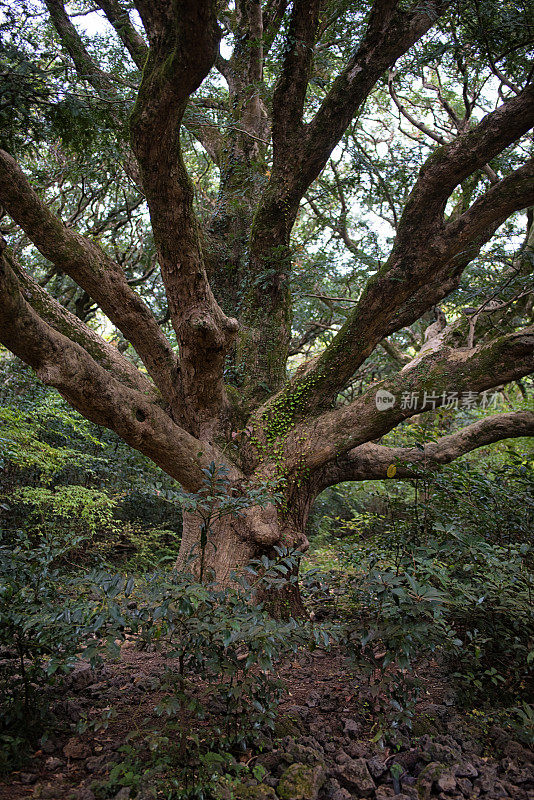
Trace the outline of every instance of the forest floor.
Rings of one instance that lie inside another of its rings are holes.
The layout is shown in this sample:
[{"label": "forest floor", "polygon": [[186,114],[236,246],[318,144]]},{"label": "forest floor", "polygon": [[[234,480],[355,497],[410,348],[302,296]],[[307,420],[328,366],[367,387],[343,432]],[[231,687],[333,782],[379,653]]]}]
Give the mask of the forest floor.
[{"label": "forest floor", "polygon": [[[513,738],[484,712],[456,710],[446,677],[433,662],[420,665],[421,693],[410,734],[401,736],[394,747],[373,742],[373,703],[363,676],[358,677],[340,650],[320,650],[300,652],[281,666],[281,677],[287,690],[281,704],[273,737],[266,738],[261,749],[241,753],[235,758],[249,769],[237,785],[220,785],[220,800],[355,800],[359,798],[409,800],[469,800],[473,798],[511,800],[534,800],[534,757],[532,751]],[[160,677],[169,660],[157,653],[137,650],[134,639],[123,645],[120,659],[95,672],[83,663],[66,679],[63,696],[52,710],[62,724],[43,741],[23,770],[13,773],[0,784],[0,800],[21,800],[28,797],[81,800],[165,797],[139,785],[135,791],[109,779],[111,765],[125,761],[123,746],[133,731],[162,730],[162,720],[153,710],[162,696]],[[115,713],[104,730],[76,733],[76,724],[80,718],[97,719],[112,707]]]}]

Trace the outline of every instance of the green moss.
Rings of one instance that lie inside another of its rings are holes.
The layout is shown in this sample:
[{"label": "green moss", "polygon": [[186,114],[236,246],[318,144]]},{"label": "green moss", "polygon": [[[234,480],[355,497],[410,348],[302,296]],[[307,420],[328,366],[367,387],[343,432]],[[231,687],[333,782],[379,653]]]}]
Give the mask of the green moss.
[{"label": "green moss", "polygon": [[299,763],[294,763],[283,774],[278,785],[277,790],[278,797],[282,800],[316,800],[319,791],[324,781],[325,777],[324,768],[320,765],[310,766]]},{"label": "green moss", "polygon": [[289,384],[269,406],[263,417],[267,441],[272,441],[285,435],[294,424],[299,415],[305,411],[311,391],[319,379],[318,375],[313,374],[304,377],[294,384]]},{"label": "green moss", "polygon": [[283,738],[287,736],[298,737],[301,735],[301,723],[296,719],[288,715],[282,715],[277,718],[273,732],[275,738]]},{"label": "green moss", "polygon": [[412,725],[412,732],[415,737],[420,737],[426,735],[436,735],[440,733],[439,725],[434,718],[426,714],[422,714],[421,716],[413,720]]},{"label": "green moss", "polygon": [[431,762],[420,772],[416,785],[416,790],[420,800],[429,800],[432,791],[432,787],[436,784],[440,777],[448,771],[448,767],[444,764],[436,762]]},{"label": "green moss", "polygon": [[263,784],[248,786],[233,781],[222,779],[217,787],[215,791],[215,797],[219,800],[278,800],[276,793],[271,787]]}]

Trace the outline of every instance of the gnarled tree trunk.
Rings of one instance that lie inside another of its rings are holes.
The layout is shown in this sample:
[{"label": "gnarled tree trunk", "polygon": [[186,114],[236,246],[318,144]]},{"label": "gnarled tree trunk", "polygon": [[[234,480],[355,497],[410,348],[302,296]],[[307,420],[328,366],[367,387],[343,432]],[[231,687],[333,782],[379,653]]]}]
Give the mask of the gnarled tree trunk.
[{"label": "gnarled tree trunk", "polygon": [[[292,514],[278,508],[272,503],[250,506],[238,514],[228,514],[211,522],[204,538],[202,534],[204,520],[197,514],[184,511],[182,538],[176,568],[183,571],[190,571],[199,579],[216,582],[221,585],[231,585],[233,577],[245,577],[251,584],[257,580],[243,569],[251,562],[266,556],[274,562],[279,557],[276,547],[292,552],[295,562],[295,571],[298,571],[299,554],[304,553],[308,546],[305,529],[310,503],[305,501],[301,506],[306,508],[306,514]],[[296,582],[279,591],[271,588],[268,592],[260,586],[256,595],[277,616],[303,616],[305,611]]]}]

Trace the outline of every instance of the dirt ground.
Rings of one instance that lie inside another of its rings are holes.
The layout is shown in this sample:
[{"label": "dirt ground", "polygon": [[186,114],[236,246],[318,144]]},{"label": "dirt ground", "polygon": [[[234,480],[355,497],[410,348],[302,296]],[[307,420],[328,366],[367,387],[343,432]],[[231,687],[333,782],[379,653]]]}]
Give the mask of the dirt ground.
[{"label": "dirt ground", "polygon": [[[481,714],[456,711],[445,680],[441,680],[438,665],[427,663],[420,668],[423,687],[416,711],[412,733],[400,736],[394,746],[373,742],[374,704],[364,679],[356,675],[341,651],[301,651],[281,666],[280,675],[287,689],[281,703],[274,734],[266,738],[261,749],[249,750],[237,756],[240,761],[263,766],[261,776],[247,780],[242,792],[220,796],[277,800],[349,800],[353,798],[412,800],[469,800],[476,798],[519,800],[534,800],[534,753]],[[161,654],[137,650],[134,639],[123,645],[120,659],[95,672],[82,663],[65,682],[63,695],[52,709],[58,721],[57,731],[42,741],[26,766],[0,782],[0,800],[20,800],[27,797],[78,800],[108,796],[124,800],[135,795],[128,787],[106,794],[94,786],[105,784],[112,764],[125,759],[118,751],[132,732],[161,728],[161,720],[154,708],[164,695],[159,679],[169,662]],[[115,712],[106,729],[76,733],[79,719],[98,720],[111,708]],[[306,777],[305,788],[295,782],[297,775]]]}]

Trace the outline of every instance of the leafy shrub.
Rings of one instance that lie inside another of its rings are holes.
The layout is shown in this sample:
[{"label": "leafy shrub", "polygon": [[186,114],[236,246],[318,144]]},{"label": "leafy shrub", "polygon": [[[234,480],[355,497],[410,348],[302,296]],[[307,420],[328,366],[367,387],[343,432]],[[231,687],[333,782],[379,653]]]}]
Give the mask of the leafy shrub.
[{"label": "leafy shrub", "polygon": [[509,444],[504,452],[496,451],[493,456],[477,462],[465,459],[450,465],[441,472],[422,476],[419,495],[421,507],[419,514],[420,521],[425,514],[430,522],[429,528],[445,520],[457,530],[499,546],[526,543],[534,544],[534,461],[531,453],[515,451]]},{"label": "leafy shrub", "polygon": [[[59,675],[67,674],[81,657],[97,664],[104,649],[115,653],[125,633],[139,633],[141,645],[163,648],[171,665],[162,678],[162,690],[166,693],[157,710],[164,722],[160,740],[155,732],[147,744],[160,769],[173,752],[174,766],[183,771],[178,782],[198,781],[211,757],[207,755],[242,748],[259,740],[266,730],[273,727],[282,688],[276,673],[276,659],[310,640],[312,630],[293,621],[277,622],[251,600],[260,583],[268,588],[270,579],[278,586],[284,574],[293,571],[294,555],[281,550],[273,563],[261,564],[262,573],[252,586],[244,582],[225,589],[196,581],[192,576],[173,572],[153,573],[136,581],[123,575],[100,571],[65,578],[57,565],[65,555],[65,544],[45,535],[38,543],[31,542],[22,532],[10,536],[10,544],[0,543],[0,622],[1,638],[0,689],[2,720],[0,731],[8,767],[8,744],[18,748],[23,741],[34,742],[42,730]],[[174,748],[167,748],[161,743],[172,736]],[[201,733],[193,732],[200,723]]]},{"label": "leafy shrub", "polygon": [[128,572],[143,573],[163,568],[164,566],[171,567],[176,563],[180,542],[180,538],[176,531],[151,527],[145,527],[139,524],[125,522],[116,527],[114,538],[103,541],[100,547],[100,551],[104,559]]},{"label": "leafy shrub", "polygon": [[44,487],[24,487],[10,494],[10,500],[21,503],[30,508],[30,517],[36,531],[41,534],[54,530],[58,539],[63,535],[65,542],[71,536],[81,536],[94,537],[101,532],[107,533],[113,531],[113,512],[115,503],[106,493],[79,485],[59,486],[52,490]]},{"label": "leafy shrub", "polygon": [[[281,653],[295,648],[302,639],[303,632],[295,620],[280,622],[271,618],[261,606],[253,603],[253,595],[259,583],[252,587],[243,583],[230,588],[222,588],[197,582],[190,576],[174,573],[160,573],[150,577],[144,589],[148,599],[136,611],[136,621],[143,641],[164,644],[168,655],[178,660],[180,681],[186,682],[186,675],[190,674],[206,682],[206,691],[210,698],[218,698],[223,716],[225,740],[233,743],[253,739],[260,726],[272,727],[280,687],[274,676],[275,662]],[[292,568],[292,556],[281,551],[277,560],[271,564],[259,581],[269,583],[271,575],[277,580],[281,577],[277,567]]]},{"label": "leafy shrub", "polygon": [[446,617],[445,608],[446,594],[434,584],[441,585],[438,568],[426,555],[407,557],[398,566],[382,565],[372,553],[367,570],[352,579],[350,586],[352,599],[359,618],[357,627],[349,623],[347,627],[347,641],[358,669],[367,678],[368,688],[378,715],[377,738],[381,738],[387,731],[392,732],[402,723],[410,726],[413,709],[419,693],[419,684],[413,673],[414,664],[419,659],[433,655],[436,650],[460,645]]},{"label": "leafy shrub", "polygon": [[[406,482],[370,481],[340,485],[326,491],[316,502],[314,525],[319,534],[312,542],[311,552],[318,552],[321,563],[340,566],[337,554],[346,548],[350,551],[356,541],[371,539],[375,543],[391,550],[391,544],[398,544],[401,551],[406,541],[422,545],[431,537],[435,525],[445,520],[454,525],[455,529],[500,545],[528,543],[534,546],[534,461],[531,450],[518,443],[507,442],[493,448],[482,457],[476,452],[438,470],[422,471],[420,465],[414,470],[418,476]],[[419,440],[425,441],[425,435],[413,424],[405,431],[397,431],[395,443],[422,447]],[[317,521],[317,512],[321,513],[321,521]]]},{"label": "leafy shrub", "polygon": [[181,537],[174,531],[116,519],[116,500],[105,492],[76,485],[66,485],[51,489],[44,487],[24,487],[12,492],[0,501],[0,511],[6,527],[4,538],[8,537],[7,529],[17,530],[24,529],[29,539],[36,543],[44,536],[53,534],[55,539],[63,543],[63,562],[75,565],[94,563],[106,563],[128,571],[144,572],[160,567],[164,564],[171,565],[176,561]]},{"label": "leafy shrub", "polygon": [[451,525],[442,527],[448,542],[441,547],[446,550],[447,562],[448,618],[463,643],[451,663],[457,668],[453,676],[458,680],[465,702],[493,696],[511,702],[521,695],[534,676],[534,586],[529,566],[532,548],[527,544],[500,546],[472,536],[457,533]]},{"label": "leafy shrub", "polygon": [[531,747],[534,747],[534,706],[523,701],[521,705],[514,710],[516,719],[513,721],[512,727],[517,735],[523,742]]},{"label": "leafy shrub", "polygon": [[[36,540],[46,531],[63,534],[66,539],[84,536],[83,545],[79,553],[71,552],[70,558],[75,560],[95,558],[124,563],[125,555],[141,569],[153,569],[164,556],[168,561],[175,551],[174,542],[181,531],[181,515],[175,483],[146,459],[120,442],[112,433],[90,423],[69,407],[56,391],[39,383],[30,369],[7,355],[0,358],[0,514],[4,530],[23,529]],[[145,540],[154,544],[155,558],[151,560]],[[174,493],[171,501],[163,495],[170,490]],[[142,550],[136,559],[136,545]]]},{"label": "leafy shrub", "polygon": [[129,522],[138,527],[172,531],[181,535],[182,524],[180,504],[176,495],[169,499],[165,495],[166,491],[162,483],[159,488],[155,485],[148,488],[144,487],[128,486],[115,494],[116,504],[114,514],[116,520],[120,522]]},{"label": "leafy shrub", "polygon": [[[233,585],[223,588],[208,582],[207,570],[201,578],[174,572],[151,573],[140,579],[100,570],[84,576],[63,577],[56,566],[71,546],[79,547],[79,537],[62,542],[44,530],[36,543],[20,532],[9,534],[13,548],[1,547],[0,620],[5,630],[3,644],[9,657],[1,679],[12,688],[3,701],[6,707],[4,737],[14,743],[18,731],[39,731],[43,720],[40,705],[32,703],[37,689],[42,700],[42,687],[53,688],[56,674],[69,672],[79,657],[98,662],[104,647],[116,653],[121,639],[128,633],[137,634],[142,646],[162,648],[170,660],[161,685],[164,696],[157,709],[162,719],[161,730],[140,735],[139,744],[127,743],[124,748],[125,760],[112,768],[109,787],[99,787],[106,797],[111,786],[139,786],[141,781],[155,776],[170,797],[205,797],[208,788],[236,764],[235,752],[258,742],[273,725],[282,689],[277,673],[276,660],[304,643],[309,645],[320,632],[291,620],[278,623],[255,600],[259,592],[267,594],[295,580],[296,555],[280,548],[274,561],[263,558],[249,567],[249,580],[235,578]],[[205,474],[206,487],[184,499],[203,519],[205,538],[198,553],[191,553],[191,562],[201,558],[210,540],[210,522],[223,515],[241,513],[249,501],[248,495],[228,497],[228,479],[212,464]],[[24,489],[21,495],[32,500],[39,498],[56,510],[57,496],[51,489]],[[111,510],[103,498],[104,520],[111,521]],[[96,514],[94,523],[103,521]]]},{"label": "leafy shrub", "polygon": [[[5,746],[1,750],[4,754],[0,768],[5,769],[13,756],[13,747],[21,751],[25,742],[34,742],[47,718],[50,697],[44,689],[52,689],[56,685],[58,675],[70,673],[80,656],[96,656],[97,645],[101,640],[107,621],[96,604],[85,597],[83,581],[72,577],[67,579],[56,565],[64,557],[72,542],[68,546],[53,536],[44,536],[36,544],[19,531],[10,535],[7,544],[4,536],[0,535],[0,737]],[[87,649],[88,643],[95,649],[91,654]]]},{"label": "leafy shrub", "polygon": [[[327,568],[327,575],[316,572],[304,580],[310,597],[319,596],[320,604],[350,618],[347,635],[381,709],[383,727],[409,720],[409,710],[417,695],[413,667],[414,661],[437,654],[459,689],[459,699],[466,704],[488,700],[514,704],[532,685],[534,662],[533,562],[534,547],[534,462],[522,439],[497,446],[482,455],[476,452],[438,471],[421,472],[409,482],[375,481],[336,487],[337,496],[325,495],[322,501],[323,518],[319,526],[320,534],[312,543],[312,563]],[[433,432],[410,424],[388,443],[420,446]],[[441,435],[440,420],[436,418],[436,435]],[[341,521],[343,536],[333,530]],[[340,579],[349,590],[340,591]]]},{"label": "leafy shrub", "polygon": [[37,471],[42,478],[47,482],[56,474],[60,473],[67,466],[84,466],[89,469],[93,461],[98,463],[99,459],[87,453],[83,454],[71,447],[64,446],[60,447],[44,440],[43,433],[46,414],[41,419],[30,416],[25,410],[14,407],[0,407],[0,421],[2,428],[2,434],[0,440],[2,447],[2,456],[0,460],[0,467],[5,468],[10,464],[27,473],[32,470]]},{"label": "leafy shrub", "polygon": [[370,544],[361,544],[351,552],[347,547],[344,554],[345,561],[352,569],[349,589],[357,622],[347,624],[347,638],[359,668],[368,676],[369,689],[375,698],[382,726],[380,732],[410,721],[411,712],[418,693],[418,685],[413,672],[414,664],[420,659],[436,656],[450,669],[465,703],[492,698],[513,702],[532,680],[534,663],[534,613],[531,577],[527,567],[529,546],[503,547],[438,524],[435,528],[435,537],[423,546],[407,542],[401,547],[372,549]]},{"label": "leafy shrub", "polygon": [[[293,573],[296,555],[281,549],[273,561],[264,561],[251,565],[252,583],[236,580],[232,586],[223,588],[211,583],[201,582],[192,575],[173,572],[156,572],[122,584],[122,591],[129,602],[121,606],[120,617],[127,631],[138,633],[141,647],[156,647],[167,656],[169,665],[162,677],[160,689],[165,694],[156,709],[163,722],[157,731],[133,733],[122,749],[124,760],[113,765],[108,783],[94,788],[98,796],[108,796],[123,786],[137,788],[148,781],[156,782],[168,798],[207,798],[222,774],[235,774],[241,769],[235,756],[253,745],[261,744],[267,732],[273,729],[278,705],[283,689],[277,674],[277,661],[302,645],[311,646],[319,638],[325,644],[325,636],[311,626],[291,620],[283,622],[272,619],[263,607],[253,602],[257,590],[276,587]],[[95,588],[117,580],[113,575],[96,577]]]}]

